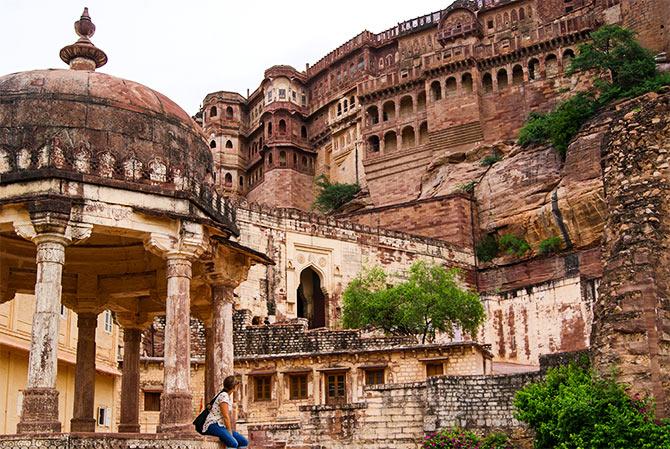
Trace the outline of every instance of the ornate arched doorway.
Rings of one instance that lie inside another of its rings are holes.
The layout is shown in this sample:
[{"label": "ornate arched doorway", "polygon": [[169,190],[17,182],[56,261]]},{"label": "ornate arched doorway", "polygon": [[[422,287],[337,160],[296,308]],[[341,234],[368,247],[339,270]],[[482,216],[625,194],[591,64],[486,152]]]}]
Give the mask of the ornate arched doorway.
[{"label": "ornate arched doorway", "polygon": [[300,283],[297,290],[297,313],[299,318],[307,318],[310,329],[318,328],[326,326],[326,311],[325,296],[322,290],[321,279],[318,273],[312,267],[307,267],[300,273]]}]

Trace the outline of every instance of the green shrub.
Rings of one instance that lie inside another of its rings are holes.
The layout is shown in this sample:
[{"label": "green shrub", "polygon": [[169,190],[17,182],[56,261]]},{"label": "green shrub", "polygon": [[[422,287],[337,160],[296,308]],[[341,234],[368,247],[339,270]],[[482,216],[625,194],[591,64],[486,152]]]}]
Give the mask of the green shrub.
[{"label": "green shrub", "polygon": [[569,144],[584,124],[600,109],[614,100],[639,96],[648,92],[660,90],[663,86],[670,85],[670,74],[658,74],[653,54],[644,48],[635,40],[633,32],[615,25],[606,25],[591,33],[592,42],[580,46],[578,54],[572,61],[567,73],[571,74],[579,70],[592,70],[598,76],[594,81],[595,90],[588,93],[579,93],[567,100],[558,104],[553,110],[545,114],[531,113],[519,134],[518,143],[523,146],[531,144],[550,142],[564,158]]},{"label": "green shrub", "polygon": [[563,242],[562,238],[557,236],[553,236],[548,238],[541,241],[538,248],[538,255],[547,255],[555,253],[559,251],[561,246]]},{"label": "green shrub", "polygon": [[512,234],[506,234],[501,236],[498,243],[500,250],[510,255],[513,255],[517,257],[523,257],[531,249],[530,246],[525,239],[519,237]]},{"label": "green shrub", "polygon": [[457,191],[468,193],[472,193],[477,185],[477,181],[472,180],[466,183],[460,184],[459,183],[456,187]]},{"label": "green shrub", "polygon": [[519,144],[523,146],[536,143],[550,142],[559,153],[564,157],[571,139],[576,135],[579,130],[596,112],[598,104],[594,98],[587,94],[579,93],[558,105],[554,110],[546,114],[532,113],[519,134]]},{"label": "green shrub", "polygon": [[502,158],[502,155],[497,152],[493,152],[493,153],[481,159],[480,164],[483,166],[491,166],[503,159]]},{"label": "green shrub", "polygon": [[549,370],[544,380],[527,386],[518,392],[514,401],[516,418],[528,424],[535,434],[535,449],[647,449],[670,448],[670,425],[663,423],[659,425],[654,422],[650,402],[629,397],[622,386],[611,380],[602,379],[593,373],[574,364]]},{"label": "green shrub", "polygon": [[511,442],[509,436],[504,433],[496,432],[497,433],[492,433],[486,436],[483,440],[480,447],[482,449],[514,449],[514,446]]},{"label": "green shrub", "polygon": [[353,199],[360,190],[360,186],[357,184],[331,183],[326,176],[322,175],[317,177],[315,182],[319,188],[319,191],[313,205],[314,208],[324,213],[328,213],[337,209]]},{"label": "green shrub", "polygon": [[433,435],[427,436],[422,445],[422,449],[480,449],[480,438],[475,434],[473,432],[458,428],[452,429],[445,429]]},{"label": "green shrub", "polygon": [[500,251],[497,239],[491,234],[488,234],[477,244],[476,249],[476,255],[479,260],[483,262],[488,262],[492,260],[497,257]]}]

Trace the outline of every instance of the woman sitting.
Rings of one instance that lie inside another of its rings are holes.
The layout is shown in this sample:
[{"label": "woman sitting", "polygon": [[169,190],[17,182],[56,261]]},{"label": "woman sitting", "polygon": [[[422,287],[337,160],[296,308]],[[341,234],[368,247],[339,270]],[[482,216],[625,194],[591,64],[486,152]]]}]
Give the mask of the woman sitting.
[{"label": "woman sitting", "polygon": [[246,448],[249,445],[247,439],[236,431],[236,421],[233,417],[233,395],[239,383],[234,376],[228,376],[224,381],[224,389],[216,398],[213,403],[209,414],[203,426],[203,433],[207,435],[216,436],[225,444],[227,448],[240,449]]}]

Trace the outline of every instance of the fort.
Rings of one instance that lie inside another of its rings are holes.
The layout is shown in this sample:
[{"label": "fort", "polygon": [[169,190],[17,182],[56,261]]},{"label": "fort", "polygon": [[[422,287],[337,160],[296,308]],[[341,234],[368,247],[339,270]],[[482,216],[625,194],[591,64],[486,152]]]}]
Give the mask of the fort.
[{"label": "fort", "polygon": [[[60,51],[69,69],[25,71],[0,77],[0,376],[8,381],[0,386],[0,449],[27,447],[218,447],[216,440],[194,434],[190,423],[229,373],[238,375],[243,385],[235,403],[239,426],[259,449],[418,448],[425,434],[456,425],[479,431],[503,430],[525,447],[532,443],[526,428],[513,417],[512,397],[519,388],[543,377],[547,368],[586,355],[601,373],[616,367],[635,393],[654,395],[658,417],[669,417],[667,266],[670,94],[667,90],[615,103],[581,127],[564,158],[549,144],[521,147],[515,140],[530,112],[544,112],[592,82],[588,73],[568,71],[570,61],[598,27],[614,23],[634,30],[641,44],[658,54],[659,68],[670,48],[670,10],[664,0],[458,0],[441,10],[408,20],[377,34],[365,30],[302,71],[281,64],[268,68],[259,87],[245,96],[227,91],[208,93],[193,118],[165,96],[142,85],[101,73],[108,56],[91,42],[95,28],[86,10],[75,26],[79,40]],[[416,259],[460,269],[463,285],[479,294],[487,317],[476,338],[440,335],[431,343],[342,326],[342,293],[363,268],[378,266],[400,281]],[[312,210],[320,175],[338,183],[357,183],[362,189],[348,204],[327,215]],[[533,249],[522,256],[503,254],[485,261],[476,250],[483,240],[505,235],[522,237]],[[558,236],[562,244],[554,253],[542,255],[539,243]]]}]

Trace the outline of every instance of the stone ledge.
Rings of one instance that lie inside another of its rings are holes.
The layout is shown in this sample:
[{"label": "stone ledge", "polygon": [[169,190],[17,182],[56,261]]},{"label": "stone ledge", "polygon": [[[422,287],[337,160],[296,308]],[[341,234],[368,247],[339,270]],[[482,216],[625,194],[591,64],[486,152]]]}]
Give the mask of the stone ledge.
[{"label": "stone ledge", "polygon": [[365,409],[368,407],[367,403],[349,403],[351,404],[329,405],[310,405],[300,406],[299,409],[302,412],[311,412],[315,413],[327,411],[347,411]]},{"label": "stone ledge", "polygon": [[186,436],[171,434],[132,434],[110,433],[64,433],[60,434],[8,435],[0,435],[0,449],[23,449],[27,448],[38,449],[178,449],[219,449],[223,447],[218,438],[194,434]]}]

